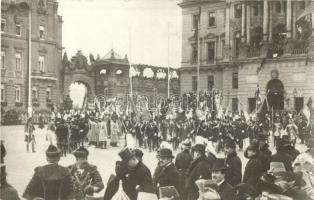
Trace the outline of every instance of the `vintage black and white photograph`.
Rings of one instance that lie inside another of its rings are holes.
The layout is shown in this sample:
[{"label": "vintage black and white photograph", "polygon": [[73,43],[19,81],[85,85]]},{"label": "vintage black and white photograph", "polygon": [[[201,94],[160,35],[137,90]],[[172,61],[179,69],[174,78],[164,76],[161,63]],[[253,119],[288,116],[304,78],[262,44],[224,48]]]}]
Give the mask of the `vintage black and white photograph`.
[{"label": "vintage black and white photograph", "polygon": [[1,135],[1,181],[0,200],[314,200],[314,0],[1,0]]}]

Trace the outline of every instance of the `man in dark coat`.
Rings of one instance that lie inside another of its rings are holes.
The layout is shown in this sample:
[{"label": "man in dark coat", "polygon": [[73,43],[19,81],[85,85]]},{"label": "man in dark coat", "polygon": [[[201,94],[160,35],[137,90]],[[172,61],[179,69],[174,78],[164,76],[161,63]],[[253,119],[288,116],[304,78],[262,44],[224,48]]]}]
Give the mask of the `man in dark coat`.
[{"label": "man in dark coat", "polygon": [[76,163],[67,167],[70,171],[74,184],[75,198],[79,200],[84,199],[86,195],[90,195],[91,196],[95,193],[97,193],[101,191],[104,187],[101,176],[95,165],[89,164],[87,159],[88,159],[89,152],[85,147],[81,146],[76,150],[73,153],[76,159]]},{"label": "man in dark coat", "polygon": [[[157,195],[159,191],[159,188],[164,187],[170,186],[174,186],[178,193],[180,190],[180,177],[179,173],[172,160],[174,157],[171,150],[167,148],[163,148],[161,149],[160,149],[158,154],[159,164],[156,169],[155,174],[154,172],[153,182],[157,190]],[[173,194],[175,198],[175,199],[179,200],[180,199],[178,194]]]},{"label": "man in dark coat", "polygon": [[234,193],[233,188],[225,179],[225,174],[227,166],[225,164],[225,160],[223,159],[217,159],[214,164],[212,170],[212,178],[215,182],[218,185],[214,187],[219,194],[221,198],[221,200],[233,200],[234,198]]},{"label": "man in dark coat", "polygon": [[152,178],[151,173],[147,166],[141,161],[143,154],[139,149],[131,151],[127,148],[125,148],[119,152],[119,156],[121,157],[122,161],[116,161],[116,167],[115,171],[117,176],[111,178],[108,182],[104,198],[104,200],[110,200],[117,191],[119,187],[119,181],[122,180],[122,186],[124,191],[131,200],[136,200],[139,192],[155,193],[154,188],[152,182]]},{"label": "man in dark coat", "polygon": [[184,187],[185,187],[185,175],[188,168],[193,159],[190,152],[191,147],[191,143],[189,140],[185,140],[182,145],[183,151],[179,153],[176,157],[175,161],[175,165],[179,172],[180,176],[180,190],[182,190],[178,192],[180,193],[182,199],[186,199],[186,191]]},{"label": "man in dark coat", "polygon": [[293,170],[292,165],[293,161],[294,161],[292,156],[286,153],[285,154],[284,147],[284,142],[281,138],[281,141],[280,139],[276,148],[277,152],[271,158],[271,162],[282,162],[284,165],[287,171],[291,171]]},{"label": "man in dark coat", "polygon": [[5,164],[1,163],[1,175],[0,194],[0,199],[5,200],[20,200],[17,190],[7,182],[6,175],[6,168]]},{"label": "man in dark coat", "polygon": [[259,157],[259,148],[258,143],[253,142],[247,148],[244,153],[244,156],[249,159],[249,160],[246,165],[244,172],[243,178],[243,182],[251,185],[254,187],[255,187],[263,173],[264,168],[261,161]]},{"label": "man in dark coat", "polygon": [[227,140],[224,148],[226,157],[225,161],[226,165],[225,180],[227,182],[234,187],[240,183],[241,183],[242,175],[242,163],[236,152],[236,145],[234,141],[232,140]]},{"label": "man in dark coat", "polygon": [[65,199],[69,199],[73,198],[74,194],[73,187],[73,183],[71,178],[71,174],[69,172],[67,168],[58,165],[60,158],[60,152],[55,146],[51,145],[47,148],[46,154],[47,160],[49,164],[47,165],[35,168],[35,172],[31,180],[27,186],[25,191],[23,197],[28,200],[36,198],[41,198],[47,200]]},{"label": "man in dark coat", "polygon": [[187,197],[188,200],[193,200],[198,199],[199,195],[199,192],[196,184],[195,183],[196,180],[201,179],[210,179],[211,177],[210,164],[207,159],[205,155],[205,146],[202,144],[197,144],[192,147],[192,154],[193,160],[190,165],[187,171],[186,179],[186,183]]},{"label": "man in dark coat", "polygon": [[281,141],[282,139],[282,143],[281,143],[283,148],[282,149],[283,152],[291,156],[294,161],[296,158],[300,153],[297,149],[296,150],[292,143],[289,139],[289,136],[287,135],[283,135]]},{"label": "man in dark coat", "polygon": [[151,151],[155,148],[154,143],[155,145],[155,138],[158,134],[158,128],[155,124],[153,120],[151,119],[147,127],[146,128],[144,133],[147,138],[147,140],[149,151]]},{"label": "man in dark coat", "polygon": [[269,145],[267,143],[268,138],[267,135],[261,133],[259,134],[258,134],[257,138],[259,145],[259,158],[260,158],[263,165],[263,172],[265,172],[265,173],[269,170],[271,159],[272,153],[269,149]]}]

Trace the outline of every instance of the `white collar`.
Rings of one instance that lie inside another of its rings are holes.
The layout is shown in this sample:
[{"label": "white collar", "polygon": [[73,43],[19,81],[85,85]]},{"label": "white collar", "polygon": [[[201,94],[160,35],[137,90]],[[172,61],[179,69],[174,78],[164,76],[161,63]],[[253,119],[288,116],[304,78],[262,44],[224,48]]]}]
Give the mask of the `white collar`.
[{"label": "white collar", "polygon": [[219,186],[225,181],[225,180],[226,179],[222,179],[221,181],[216,184]]}]

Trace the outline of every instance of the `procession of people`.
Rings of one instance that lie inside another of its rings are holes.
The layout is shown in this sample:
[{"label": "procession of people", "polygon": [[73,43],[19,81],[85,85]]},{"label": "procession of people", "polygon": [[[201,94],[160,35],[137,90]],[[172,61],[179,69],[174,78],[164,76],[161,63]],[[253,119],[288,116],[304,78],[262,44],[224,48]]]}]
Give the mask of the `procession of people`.
[{"label": "procession of people", "polygon": [[[114,112],[91,110],[78,112],[68,111],[53,113],[47,126],[40,125],[39,133],[45,133],[45,138],[49,146],[46,152],[47,165],[36,168],[33,176],[23,193],[23,197],[27,199],[75,199],[79,200],[88,199],[102,199],[106,200],[115,199],[119,195],[131,200],[142,199],[168,199],[191,200],[214,199],[230,200],[259,199],[314,199],[314,137],[312,131],[312,122],[305,117],[302,112],[280,111],[264,114],[262,118],[258,114],[247,117],[242,113],[225,114],[219,116],[218,111],[209,112],[205,110],[192,109],[188,110],[178,109],[174,111],[169,104],[165,104],[161,112],[157,113],[153,111],[145,110],[140,113]],[[103,151],[113,148],[120,150],[118,154],[122,160],[117,161],[112,175],[105,184],[97,167],[88,161],[91,145]],[[36,153],[35,125],[30,117],[24,128],[27,152]],[[144,152],[155,152],[157,164],[154,169],[148,168],[143,159]],[[61,158],[73,153],[76,160],[71,166],[62,166],[58,164]],[[307,151],[301,153],[296,147],[302,143],[309,147]],[[104,191],[104,196],[100,198],[96,195],[99,191]],[[239,154],[244,154],[247,163],[240,159]]]}]

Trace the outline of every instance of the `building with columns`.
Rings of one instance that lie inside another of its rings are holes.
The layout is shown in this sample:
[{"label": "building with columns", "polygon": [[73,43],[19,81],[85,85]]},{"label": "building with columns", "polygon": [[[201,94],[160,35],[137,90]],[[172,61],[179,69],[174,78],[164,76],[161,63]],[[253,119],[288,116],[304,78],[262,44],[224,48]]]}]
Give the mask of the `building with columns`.
[{"label": "building with columns", "polygon": [[[60,70],[62,66],[62,17],[58,15],[58,2],[54,0],[3,0],[1,2],[1,108],[2,114],[7,111],[16,111],[21,114],[26,114],[28,105],[28,96],[31,95],[31,99],[33,110],[36,114],[34,117],[38,116],[38,113],[48,113],[60,102],[59,98],[60,94],[59,83]],[[28,92],[29,84],[28,78],[29,70],[29,61],[31,64],[31,93]]]},{"label": "building with columns", "polygon": [[[233,111],[237,113],[239,105],[250,113],[256,108],[256,93],[259,89],[262,99],[268,99],[269,105],[275,109],[281,109],[300,110],[307,102],[310,97],[314,98],[314,62],[313,58],[314,52],[313,46],[314,42],[312,30],[313,25],[311,9],[313,3],[309,0],[233,0],[183,0],[179,5],[182,9],[183,22],[182,27],[182,61],[180,69],[180,94],[192,91],[218,89],[223,91],[223,106],[231,105]],[[199,82],[196,69],[200,70]]]}]

